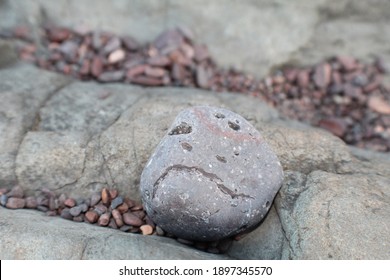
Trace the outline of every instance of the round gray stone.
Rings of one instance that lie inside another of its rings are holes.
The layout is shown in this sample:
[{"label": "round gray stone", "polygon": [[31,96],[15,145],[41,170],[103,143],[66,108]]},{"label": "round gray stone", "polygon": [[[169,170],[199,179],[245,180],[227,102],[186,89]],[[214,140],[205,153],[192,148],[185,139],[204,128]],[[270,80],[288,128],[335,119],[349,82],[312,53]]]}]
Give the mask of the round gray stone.
[{"label": "round gray stone", "polygon": [[168,232],[178,237],[189,240],[210,241],[218,240],[235,235],[256,225],[265,217],[283,180],[283,171],[278,159],[257,130],[241,116],[225,109],[206,106],[196,106],[180,112],[173,124],[159,144],[143,170],[140,184],[142,197],[146,211],[155,223]]}]

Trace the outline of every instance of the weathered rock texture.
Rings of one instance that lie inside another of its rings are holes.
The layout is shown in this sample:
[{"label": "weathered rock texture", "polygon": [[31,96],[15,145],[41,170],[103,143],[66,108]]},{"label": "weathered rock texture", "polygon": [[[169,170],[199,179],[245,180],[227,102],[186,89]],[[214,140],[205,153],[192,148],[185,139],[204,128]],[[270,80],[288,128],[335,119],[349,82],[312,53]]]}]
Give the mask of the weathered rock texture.
[{"label": "weathered rock texture", "polygon": [[144,204],[149,215],[157,224],[165,230],[181,238],[190,240],[211,241],[219,240],[239,233],[258,224],[264,217],[268,211],[276,194],[280,187],[283,179],[283,173],[281,165],[276,156],[266,143],[258,131],[241,116],[226,109],[208,106],[197,106],[181,111],[151,157],[142,173],[140,186]]},{"label": "weathered rock texture", "polygon": [[[6,188],[18,182],[28,194],[39,188],[45,187],[77,197],[89,194],[105,186],[115,186],[126,195],[140,199],[138,188],[141,170],[179,111],[194,105],[208,105],[228,108],[243,116],[260,131],[277,155],[287,175],[271,211],[259,228],[233,245],[228,254],[234,258],[274,259],[386,259],[390,258],[389,214],[390,164],[387,156],[348,148],[342,141],[322,131],[279,119],[276,112],[257,100],[234,94],[217,94],[188,89],[144,89],[130,86],[72,82],[62,76],[38,70],[31,66],[19,65],[8,68],[15,59],[8,44],[0,43],[0,184]],[[207,43],[213,56],[223,65],[235,65],[261,76],[281,64],[299,64],[316,63],[329,55],[346,54],[367,60],[380,53],[389,64],[389,0],[377,0],[374,5],[369,1],[343,0],[339,1],[309,0],[275,2],[261,1],[230,2],[222,7],[208,1],[199,0],[195,2],[171,1],[133,1],[117,0],[108,2],[84,1],[22,1],[0,0],[0,27],[9,27],[25,23],[37,26],[49,18],[60,24],[75,26],[83,23],[93,28],[100,28],[131,35],[142,40],[151,40],[168,27],[184,24],[195,30],[195,41]],[[182,248],[153,237],[131,237],[118,232],[41,216],[37,212],[13,211],[0,208],[0,259],[85,258],[154,258],[156,253],[165,253],[155,258],[190,258],[199,254],[191,249],[190,254],[182,254]],[[118,249],[110,250],[117,239],[121,241]],[[93,250],[84,250],[86,244],[93,244]],[[212,254],[198,258],[213,258]]]}]

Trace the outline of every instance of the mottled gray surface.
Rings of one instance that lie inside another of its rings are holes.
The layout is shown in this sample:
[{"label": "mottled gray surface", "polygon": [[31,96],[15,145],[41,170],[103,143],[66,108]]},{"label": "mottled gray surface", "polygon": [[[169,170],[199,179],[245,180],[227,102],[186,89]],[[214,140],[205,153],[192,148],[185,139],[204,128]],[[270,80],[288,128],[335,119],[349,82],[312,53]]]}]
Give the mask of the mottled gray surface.
[{"label": "mottled gray surface", "polygon": [[214,241],[235,235],[258,224],[266,215],[283,180],[283,172],[279,161],[274,153],[257,130],[241,116],[231,111],[222,108],[207,106],[194,106],[180,112],[151,156],[142,173],[140,186],[142,198],[146,210],[151,218],[163,229],[179,237],[190,240]]},{"label": "mottled gray surface", "polygon": [[26,259],[49,260],[53,259],[76,260],[86,259],[93,260],[129,260],[136,259],[140,260],[153,259],[226,259],[225,255],[216,255],[194,250],[171,239],[157,236],[145,236],[126,233],[107,228],[103,228],[83,223],[76,223],[56,217],[48,217],[40,212],[27,210],[9,210],[0,207],[0,259]]}]

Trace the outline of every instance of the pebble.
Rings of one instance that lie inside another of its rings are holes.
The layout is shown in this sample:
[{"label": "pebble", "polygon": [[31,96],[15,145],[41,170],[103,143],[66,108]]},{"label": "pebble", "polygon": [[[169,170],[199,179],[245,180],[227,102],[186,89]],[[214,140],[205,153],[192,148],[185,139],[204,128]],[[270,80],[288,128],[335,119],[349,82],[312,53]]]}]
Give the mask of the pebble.
[{"label": "pebble", "polygon": [[88,222],[92,224],[97,222],[96,221],[98,220],[99,216],[95,211],[87,211],[85,214],[85,218]]},{"label": "pebble", "polygon": [[118,210],[121,214],[126,213],[129,209],[129,207],[126,202],[123,202],[123,203],[119,205],[116,209],[118,209]]},{"label": "pebble", "polygon": [[107,226],[109,223],[111,215],[109,213],[105,213],[103,214],[99,217],[98,222],[99,226]]},{"label": "pebble", "polygon": [[381,114],[390,115],[390,102],[385,100],[380,97],[376,96],[370,96],[368,101],[368,105],[372,110]]},{"label": "pebble", "polygon": [[327,63],[321,63],[315,68],[313,78],[315,85],[319,88],[324,89],[330,84],[331,78],[331,66]]},{"label": "pebble", "polygon": [[46,212],[50,209],[46,206],[42,205],[38,205],[36,209],[39,211],[44,212]]},{"label": "pebble", "polygon": [[98,77],[98,81],[103,82],[116,82],[121,81],[124,77],[124,73],[122,70],[118,70],[116,71],[109,71],[101,73]]},{"label": "pebble", "polygon": [[82,208],[79,204],[79,206],[75,206],[71,208],[70,209],[69,213],[74,217],[78,216],[80,215],[82,211]]},{"label": "pebble", "polygon": [[0,197],[0,205],[5,207],[7,203],[8,197],[6,194],[2,194]]},{"label": "pebble", "polygon": [[101,192],[101,195],[102,203],[107,206],[109,205],[111,201],[111,197],[109,192],[107,188],[103,188]]},{"label": "pebble", "polygon": [[67,198],[64,202],[64,205],[67,207],[71,208],[75,206],[76,204],[76,203],[75,199],[71,198]]},{"label": "pebble", "polygon": [[147,225],[144,225],[140,226],[140,229],[143,235],[151,235],[153,233],[153,229],[152,226],[145,224]]},{"label": "pebble", "polygon": [[140,218],[133,214],[129,212],[122,214],[123,221],[125,224],[133,226],[137,226],[138,227],[142,225],[143,223],[143,222]]},{"label": "pebble", "polygon": [[112,200],[111,205],[111,209],[115,209],[123,203],[124,201],[122,197],[123,196],[117,196],[116,198]]},{"label": "pebble", "polygon": [[23,198],[13,197],[9,197],[6,203],[6,207],[10,209],[19,209],[24,208],[25,204],[25,200]]},{"label": "pebble", "polygon": [[66,208],[62,209],[60,216],[65,219],[69,220],[73,220],[73,216],[70,214],[70,210],[69,208]]},{"label": "pebble", "polygon": [[24,193],[23,189],[20,186],[16,186],[12,188],[7,194],[8,197],[22,198],[24,197]]},{"label": "pebble", "polygon": [[103,71],[103,61],[101,57],[99,56],[95,56],[92,61],[91,68],[90,70],[92,75],[96,78],[100,76]]},{"label": "pebble", "polygon": [[114,51],[108,56],[108,63],[113,64],[120,62],[124,60],[126,55],[125,51],[122,49],[118,49]]},{"label": "pebble", "polygon": [[90,204],[90,206],[95,206],[101,199],[101,195],[96,193],[94,193],[93,195],[92,193]]},{"label": "pebble", "polygon": [[130,232],[131,229],[133,229],[133,227],[128,225],[124,225],[122,226],[118,229],[124,232]]},{"label": "pebble", "polygon": [[107,212],[107,207],[105,205],[98,203],[100,204],[98,204],[94,207],[94,211],[95,211],[99,214],[97,215],[101,215]]},{"label": "pebble", "polygon": [[38,204],[36,198],[31,196],[27,197],[26,196],[25,203],[26,201],[25,207],[30,209],[34,209],[37,208]]},{"label": "pebble", "polygon": [[[145,209],[149,217],[158,225],[166,231],[180,238],[193,241],[212,241],[222,239],[239,234],[246,228],[257,225],[267,213],[276,194],[281,186],[283,179],[283,170],[277,157],[257,130],[241,116],[226,109],[207,106],[197,106],[188,108],[180,112],[164,137],[155,149],[141,175],[140,188]],[[187,143],[186,147],[192,146],[192,149],[183,147],[181,143]]]},{"label": "pebble", "polygon": [[157,226],[156,227],[156,234],[160,236],[164,236],[165,234],[165,232],[161,227]]},{"label": "pebble", "polygon": [[124,224],[121,213],[116,209],[115,208],[112,212],[112,215],[114,219],[116,224],[118,227],[122,227]]}]

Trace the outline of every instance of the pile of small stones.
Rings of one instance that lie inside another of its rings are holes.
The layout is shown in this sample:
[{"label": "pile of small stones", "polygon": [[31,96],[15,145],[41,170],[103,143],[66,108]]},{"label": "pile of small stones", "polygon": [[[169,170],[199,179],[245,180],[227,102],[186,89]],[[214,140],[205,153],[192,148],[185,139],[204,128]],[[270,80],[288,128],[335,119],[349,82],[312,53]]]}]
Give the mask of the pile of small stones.
[{"label": "pile of small stones", "polygon": [[17,49],[20,58],[48,70],[55,71],[83,80],[96,80],[100,82],[120,82],[136,84],[144,86],[174,86],[195,87],[220,92],[225,91],[243,93],[259,97],[278,109],[285,117],[299,120],[326,129],[350,145],[382,152],[390,152],[390,88],[382,83],[383,76],[388,70],[383,60],[378,58],[371,64],[365,64],[351,57],[339,56],[328,59],[313,66],[303,67],[286,67],[261,80],[234,69],[222,69],[217,65],[209,54],[207,46],[195,43],[193,33],[187,28],[181,27],[163,32],[153,42],[142,45],[130,36],[121,36],[108,32],[87,30],[82,28],[71,29],[46,24],[40,31],[39,38],[32,38],[29,28],[22,26],[9,30],[0,31],[0,38],[19,39]]},{"label": "pile of small stones", "polygon": [[[148,235],[154,235],[163,236],[176,239],[179,242],[197,248],[197,249],[217,254],[226,252],[230,246],[233,239],[223,240],[216,242],[195,242],[178,238],[166,232],[152,221],[148,216],[144,210],[143,205],[127,197],[121,196],[116,189],[103,188],[101,192],[92,195],[86,199],[75,199],[64,194],[57,195],[52,191],[48,189],[42,189],[34,196],[25,196],[23,189],[19,186],[15,186],[11,189],[5,188],[0,188],[0,206],[10,209],[28,209],[37,210],[43,212],[48,216],[59,216],[62,218],[76,222],[83,222],[103,227],[107,227],[129,233]],[[234,239],[238,240],[243,236],[238,236]]]}]

